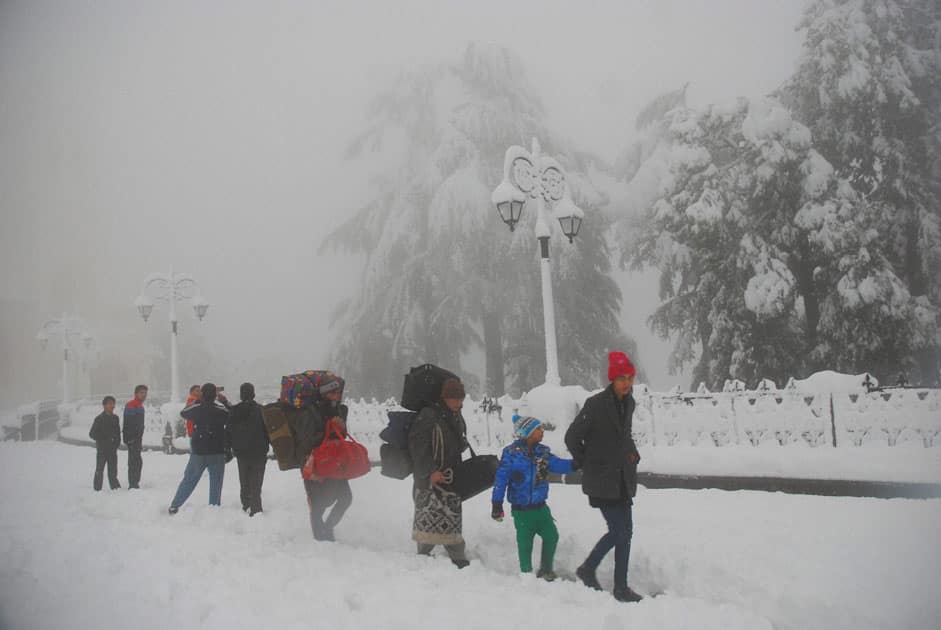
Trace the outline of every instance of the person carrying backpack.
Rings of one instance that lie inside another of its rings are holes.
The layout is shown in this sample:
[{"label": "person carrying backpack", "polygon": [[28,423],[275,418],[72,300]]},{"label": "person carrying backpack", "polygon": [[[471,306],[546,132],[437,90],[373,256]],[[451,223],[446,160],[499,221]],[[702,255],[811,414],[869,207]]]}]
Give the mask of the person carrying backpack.
[{"label": "person carrying backpack", "polygon": [[502,521],[504,516],[503,503],[505,493],[510,502],[516,534],[520,568],[522,573],[532,573],[533,544],[536,534],[542,538],[541,563],[537,576],[551,582],[557,577],[553,570],[553,562],[559,535],[547,503],[549,488],[548,476],[550,472],[561,474],[573,472],[573,461],[560,458],[552,454],[548,446],[541,444],[544,432],[541,422],[538,418],[513,416],[514,434],[517,439],[503,450],[492,493],[492,519]]},{"label": "person carrying backpack", "polygon": [[242,509],[251,516],[262,511],[261,493],[267,462],[269,441],[260,406],[255,400],[255,390],[252,383],[243,383],[240,388],[240,402],[230,408],[230,424],[231,446],[238,465]]},{"label": "person carrying backpack", "polygon": [[[296,427],[298,452],[307,455],[325,439],[336,439],[335,436],[325,437],[327,421],[331,419],[342,435],[346,435],[347,406],[341,403],[345,381],[332,373],[324,377],[317,389],[317,394],[298,419]],[[348,480],[312,477],[303,481],[308,504],[311,529],[314,539],[320,541],[335,541],[334,530],[352,503],[352,491]],[[332,506],[329,515],[324,519],[324,513]]]},{"label": "person carrying backpack", "polygon": [[465,392],[462,382],[456,378],[449,378],[443,383],[439,400],[422,408],[412,425],[409,434],[409,451],[413,464],[413,498],[415,506],[412,538],[416,542],[418,554],[430,555],[435,545],[443,545],[454,565],[463,568],[469,565],[465,552],[465,543],[462,533],[462,502],[460,496],[441,487],[449,483],[453,468],[461,464],[462,454],[467,447],[465,422],[461,414]]}]

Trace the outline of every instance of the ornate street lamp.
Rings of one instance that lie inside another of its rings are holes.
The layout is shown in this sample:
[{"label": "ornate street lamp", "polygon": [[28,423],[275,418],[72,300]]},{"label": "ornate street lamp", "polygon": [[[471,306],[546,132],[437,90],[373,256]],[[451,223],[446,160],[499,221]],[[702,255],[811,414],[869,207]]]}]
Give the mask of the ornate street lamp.
[{"label": "ornate street lamp", "polygon": [[534,229],[540,247],[547,371],[546,382],[557,386],[560,382],[549,254],[549,241],[552,233],[548,216],[547,208],[551,209],[554,217],[558,219],[563,233],[571,243],[578,232],[585,213],[572,202],[564,168],[554,158],[542,156],[538,140],[533,138],[531,152],[519,146],[512,146],[507,149],[504,160],[503,179],[493,192],[491,198],[502,220],[514,231],[528,200],[537,200],[537,217]]},{"label": "ornate street lamp", "polygon": [[176,309],[177,302],[188,300],[192,303],[195,315],[200,322],[204,318],[209,307],[209,302],[199,294],[197,283],[189,274],[174,273],[171,267],[170,273],[152,273],[145,279],[141,292],[134,303],[145,323],[149,320],[156,302],[168,303],[171,338],[171,402],[180,402],[177,342],[178,323]]}]

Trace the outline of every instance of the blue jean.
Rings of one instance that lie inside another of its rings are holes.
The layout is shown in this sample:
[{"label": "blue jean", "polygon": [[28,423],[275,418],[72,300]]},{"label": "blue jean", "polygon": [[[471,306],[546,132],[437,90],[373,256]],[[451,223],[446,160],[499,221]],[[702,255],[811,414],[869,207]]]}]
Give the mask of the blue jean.
[{"label": "blue jean", "polygon": [[225,454],[200,455],[191,453],[182,478],[171,504],[171,508],[178,508],[183,505],[192,493],[200,480],[204,471],[208,468],[209,472],[209,505],[221,505],[221,496],[225,464]]},{"label": "blue jean", "polygon": [[615,553],[614,586],[618,589],[626,588],[627,584],[628,567],[633,529],[632,516],[632,506],[627,502],[609,506],[604,506],[600,508],[608,527],[608,531],[600,538],[584,563],[587,568],[595,571],[605,556],[614,547]]}]

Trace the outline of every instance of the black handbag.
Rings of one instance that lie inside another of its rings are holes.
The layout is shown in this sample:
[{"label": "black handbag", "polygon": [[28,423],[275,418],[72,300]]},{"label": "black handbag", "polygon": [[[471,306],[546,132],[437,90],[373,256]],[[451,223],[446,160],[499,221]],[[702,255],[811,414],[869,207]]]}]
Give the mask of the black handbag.
[{"label": "black handbag", "polygon": [[381,474],[388,477],[401,480],[407,478],[412,472],[413,465],[409,451],[405,449],[401,449],[389,444],[381,444],[380,451]]},{"label": "black handbag", "polygon": [[470,446],[471,457],[452,468],[452,482],[445,489],[458,494],[463,502],[493,487],[496,473],[499,463],[498,457],[494,455],[476,455]]}]

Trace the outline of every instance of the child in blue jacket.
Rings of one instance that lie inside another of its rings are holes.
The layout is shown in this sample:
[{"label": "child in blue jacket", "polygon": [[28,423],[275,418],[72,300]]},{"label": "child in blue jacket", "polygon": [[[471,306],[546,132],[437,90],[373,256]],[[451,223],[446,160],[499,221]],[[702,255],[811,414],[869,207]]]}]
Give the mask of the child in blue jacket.
[{"label": "child in blue jacket", "polygon": [[551,581],[557,577],[553,570],[553,562],[559,534],[546,501],[549,489],[548,476],[549,472],[562,474],[574,471],[573,461],[556,457],[547,446],[541,444],[544,431],[538,418],[514,416],[514,434],[517,439],[503,450],[494,485],[492,497],[492,519],[502,521],[504,516],[503,503],[505,493],[510,502],[516,533],[520,568],[523,573],[532,572],[532,556],[534,537],[538,534],[542,539],[541,566],[536,576]]}]

